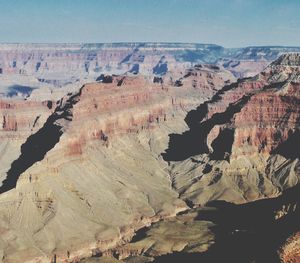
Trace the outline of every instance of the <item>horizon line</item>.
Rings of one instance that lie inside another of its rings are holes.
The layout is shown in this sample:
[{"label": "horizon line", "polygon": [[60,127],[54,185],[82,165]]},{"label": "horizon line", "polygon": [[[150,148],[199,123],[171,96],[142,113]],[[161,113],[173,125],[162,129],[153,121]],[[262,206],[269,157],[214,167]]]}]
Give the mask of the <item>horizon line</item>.
[{"label": "horizon line", "polygon": [[234,47],[228,47],[218,44],[213,43],[197,42],[182,42],[174,41],[176,42],[164,41],[130,41],[98,42],[4,42],[0,41],[0,45],[54,45],[92,45],[119,44],[117,45],[124,44],[131,44],[135,45],[142,44],[169,44],[190,45],[203,45],[220,47],[226,49],[252,48],[265,48],[263,47],[272,48],[300,48],[300,44],[299,46],[291,45],[250,45]]}]

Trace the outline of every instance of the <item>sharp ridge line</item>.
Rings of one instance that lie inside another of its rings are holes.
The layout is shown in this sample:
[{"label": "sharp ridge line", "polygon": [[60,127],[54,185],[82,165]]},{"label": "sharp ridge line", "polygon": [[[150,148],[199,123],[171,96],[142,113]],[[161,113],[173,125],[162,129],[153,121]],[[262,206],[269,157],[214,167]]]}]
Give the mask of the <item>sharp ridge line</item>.
[{"label": "sharp ridge line", "polygon": [[21,174],[23,173],[30,167],[37,162],[43,160],[46,154],[58,143],[63,132],[62,129],[64,127],[56,123],[57,120],[64,119],[68,121],[72,121],[72,109],[75,104],[79,102],[79,97],[81,96],[82,90],[84,86],[82,86],[78,92],[74,94],[71,94],[69,98],[63,103],[63,99],[61,99],[59,105],[55,109],[54,113],[51,114],[46,121],[41,129],[40,129],[35,133],[29,136],[26,140],[21,146],[21,153],[18,158],[12,162],[11,167],[7,173],[7,176],[3,182],[0,188],[0,194],[8,191],[16,187],[17,182]]}]

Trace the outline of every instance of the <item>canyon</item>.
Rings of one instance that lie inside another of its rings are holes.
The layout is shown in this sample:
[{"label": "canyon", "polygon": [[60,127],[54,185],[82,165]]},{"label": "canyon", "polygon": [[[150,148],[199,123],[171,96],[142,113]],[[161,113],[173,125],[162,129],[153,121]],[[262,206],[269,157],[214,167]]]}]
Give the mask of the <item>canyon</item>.
[{"label": "canyon", "polygon": [[[29,261],[33,258],[42,262],[49,262],[54,255],[60,260],[74,260],[79,257],[88,256],[94,248],[104,250],[129,240],[136,230],[162,218],[169,217],[186,208],[186,204],[178,198],[178,194],[171,188],[167,166],[160,156],[167,142],[169,131],[176,132],[185,128],[184,115],[201,100],[211,96],[216,90],[234,79],[230,72],[208,67],[192,69],[193,74],[185,78],[181,87],[167,83],[154,81],[152,77],[138,76],[114,76],[108,81],[86,84],[74,93],[67,95],[57,102],[42,101],[39,105],[45,111],[45,115],[34,115],[24,121],[23,116],[13,107],[4,108],[2,113],[6,118],[4,127],[13,127],[12,131],[2,130],[3,142],[14,142],[13,146],[6,147],[5,157],[9,163],[2,173],[1,200],[3,244],[2,256],[4,261]],[[31,106],[34,100],[28,100],[27,111],[37,112]],[[77,225],[84,225],[84,237]],[[178,123],[178,116],[182,116],[182,123]],[[22,106],[22,113],[26,111],[26,107]],[[24,130],[24,137],[19,131]],[[10,134],[17,136],[13,138]]]},{"label": "canyon", "polygon": [[73,92],[86,83],[94,81],[102,74],[138,74],[156,76],[168,75],[175,80],[183,76],[185,70],[198,64],[210,64],[228,70],[237,78],[254,76],[265,68],[269,63],[285,53],[300,52],[300,47],[278,47],[274,46],[238,48],[225,48],[221,46],[210,44],[172,43],[127,43],[97,44],[4,44],[0,45],[0,96],[27,98],[31,93],[36,93],[39,98],[52,99],[57,100],[69,92]]},{"label": "canyon", "polygon": [[141,43],[121,44],[59,44],[55,45],[31,44],[0,44],[2,95],[0,99],[1,128],[0,209],[0,259],[5,262],[174,262],[187,260],[191,262],[219,262],[221,257],[227,262],[299,262],[299,185],[300,55],[295,53],[299,48],[268,47],[262,48],[227,49],[214,45]]}]

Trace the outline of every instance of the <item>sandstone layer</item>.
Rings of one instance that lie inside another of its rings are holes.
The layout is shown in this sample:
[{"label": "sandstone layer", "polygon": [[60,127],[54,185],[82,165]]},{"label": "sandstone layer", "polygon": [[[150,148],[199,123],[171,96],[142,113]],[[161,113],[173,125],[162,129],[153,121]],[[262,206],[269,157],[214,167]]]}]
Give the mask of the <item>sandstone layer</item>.
[{"label": "sandstone layer", "polygon": [[171,172],[174,186],[184,199],[188,199],[196,204],[204,204],[210,200],[221,199],[239,203],[277,195],[283,190],[297,184],[299,180],[299,152],[298,148],[300,108],[299,99],[300,68],[299,55],[293,54],[283,56],[268,67],[260,74],[252,78],[244,79],[224,87],[209,100],[188,113],[185,120],[190,129],[182,134],[170,135],[169,147],[164,154],[165,159],[171,161]]},{"label": "sandstone layer", "polygon": [[[168,262],[177,258],[191,262],[215,260],[221,255],[229,262],[272,262],[280,254],[283,261],[297,258],[297,238],[299,214],[299,117],[300,55],[290,54],[282,56],[259,74],[250,78],[236,80],[231,72],[214,65],[197,65],[190,69],[151,75],[138,74],[137,69],[120,76],[101,74],[97,77],[97,82],[87,84],[57,100],[38,100],[37,93],[33,93],[25,100],[4,99],[0,102],[2,118],[3,167],[1,171],[0,202],[0,250],[2,262],[63,262],[96,261],[92,256],[100,257],[100,262],[121,260],[127,262]],[[166,57],[160,58],[155,68],[158,72],[164,71]]]},{"label": "sandstone layer", "polygon": [[84,256],[90,256],[94,250],[105,251],[130,240],[136,230],[161,219],[175,215],[187,207],[172,188],[167,166],[160,155],[167,144],[169,133],[182,131],[187,128],[183,120],[186,113],[204,100],[209,98],[223,86],[234,79],[230,72],[203,66],[192,70],[192,74],[184,78],[179,86],[167,76],[158,82],[151,77],[139,76],[104,76],[99,83],[86,84],[77,91],[67,95],[57,102],[39,102],[45,114],[36,121],[36,117],[26,119],[22,114],[34,111],[39,103],[31,100],[24,101],[22,113],[11,111],[16,118],[6,118],[3,132],[3,142],[10,141],[13,136],[19,139],[13,148],[7,148],[10,165],[1,174],[2,181],[0,201],[1,257],[3,262],[49,262],[54,259],[58,262],[76,260]]},{"label": "sandstone layer", "polygon": [[102,74],[140,74],[148,76],[161,76],[171,73],[176,80],[189,68],[199,64],[207,64],[216,65],[231,72],[237,77],[247,77],[252,76],[260,72],[272,61],[284,53],[300,51],[300,47],[253,47],[230,49],[216,45],[180,43],[124,43],[102,44],[0,44],[0,96],[8,96],[27,97],[32,93],[38,93],[38,96],[46,96],[46,100],[52,97],[58,98],[88,82],[96,80]]}]

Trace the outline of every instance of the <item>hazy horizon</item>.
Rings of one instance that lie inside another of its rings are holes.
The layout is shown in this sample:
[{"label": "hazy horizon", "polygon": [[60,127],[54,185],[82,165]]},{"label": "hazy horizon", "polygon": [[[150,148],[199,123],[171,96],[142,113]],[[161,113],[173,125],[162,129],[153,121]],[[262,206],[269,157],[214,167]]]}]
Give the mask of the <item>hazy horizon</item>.
[{"label": "hazy horizon", "polygon": [[0,40],[0,45],[6,45],[4,44],[11,45],[63,45],[81,45],[85,44],[90,45],[100,45],[105,44],[103,45],[116,44],[177,44],[182,45],[180,44],[195,45],[213,45],[222,47],[228,49],[250,48],[258,47],[258,48],[262,47],[275,48],[299,48],[300,44],[298,45],[255,45],[226,47],[217,43],[211,43],[189,42],[173,42],[151,41],[147,41],[149,42],[141,41],[134,41],[130,42],[130,41],[108,42],[1,42]]},{"label": "hazy horizon", "polygon": [[5,43],[126,43],[130,42],[199,43],[214,44],[229,48],[253,46],[300,46],[300,37],[299,33],[300,21],[298,14],[300,7],[300,2],[296,0],[285,1],[277,0],[230,0],[226,1],[218,0],[129,0],[91,0],[87,1],[79,0],[57,0],[47,1],[29,0],[25,1],[17,0],[6,1],[0,0],[1,15],[0,42]]}]

